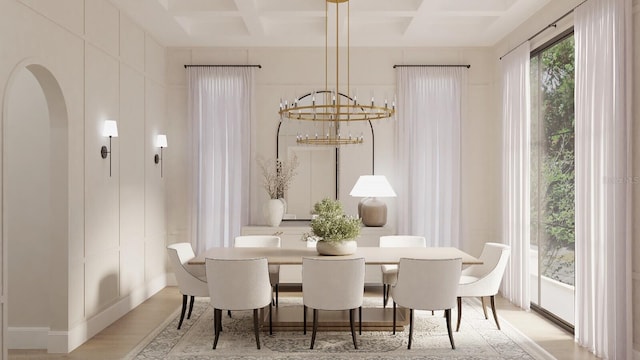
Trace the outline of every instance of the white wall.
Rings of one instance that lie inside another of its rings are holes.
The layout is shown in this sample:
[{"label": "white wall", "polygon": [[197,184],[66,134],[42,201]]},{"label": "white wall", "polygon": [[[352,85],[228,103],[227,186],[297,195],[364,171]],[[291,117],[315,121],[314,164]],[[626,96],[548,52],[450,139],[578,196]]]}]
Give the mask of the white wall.
[{"label": "white wall", "polygon": [[41,87],[32,73],[23,68],[17,75],[9,99],[8,118],[15,120],[8,122],[4,128],[5,138],[6,164],[5,189],[7,209],[7,235],[9,258],[8,304],[12,310],[9,315],[8,324],[13,327],[49,327],[49,310],[47,304],[42,302],[37,306],[24,299],[48,299],[48,280],[49,254],[51,250],[50,233],[50,205],[49,116],[46,100]]},{"label": "white wall", "polygon": [[[493,53],[488,49],[466,48],[351,48],[351,85],[363,98],[372,93],[381,101],[386,95],[391,99],[395,91],[396,76],[393,64],[471,64],[468,89],[469,99],[462,128],[462,195],[463,242],[465,249],[479,255],[484,242],[498,239],[499,190],[499,144],[501,136],[498,117],[492,106],[495,102],[493,84]],[[172,143],[167,152],[167,165],[164,169],[168,180],[168,229],[170,242],[182,241],[186,239],[188,221],[186,164],[188,158],[186,144],[187,135],[186,80],[185,64],[261,64],[263,69],[256,70],[257,137],[253,145],[256,152],[266,158],[275,158],[279,100],[282,96],[291,99],[307,92],[324,88],[324,48],[168,48],[167,53],[168,135]],[[374,121],[376,144],[376,174],[387,175],[392,186],[398,175],[394,173],[395,126],[392,120]],[[268,196],[254,176],[252,183],[251,224],[266,224],[261,209]],[[345,179],[341,185],[340,197],[346,204],[347,211],[355,214],[357,201],[347,196],[359,174],[345,174]],[[385,199],[389,208],[389,226],[395,227],[395,199]],[[342,170],[349,171],[349,163]],[[366,138],[364,146],[369,146]]]},{"label": "white wall", "polygon": [[636,359],[640,359],[640,166],[637,159],[640,159],[640,35],[640,0],[633,0],[633,63],[632,67],[633,77],[632,123],[633,133],[633,167],[632,171],[634,180],[632,184],[633,193],[632,208],[633,223],[632,227],[633,251],[632,259],[633,273],[633,295],[632,299],[633,309],[633,334],[635,355]]},{"label": "white wall", "polygon": [[[165,252],[166,236],[164,193],[164,179],[160,178],[159,166],[153,164],[155,134],[166,132],[165,115],[165,52],[163,47],[120,12],[107,0],[5,0],[0,3],[0,41],[3,55],[0,59],[0,98],[2,106],[2,123],[6,128],[7,114],[5,92],[9,93],[18,64],[31,63],[40,64],[51,72],[61,88],[67,110],[68,160],[68,248],[61,254],[68,257],[68,266],[49,275],[68,287],[56,301],[49,325],[49,351],[70,351],[163,287],[166,282]],[[110,118],[118,120],[119,136],[112,141],[112,176],[109,178],[109,161],[100,158],[99,149],[109,141],[101,135],[103,121]],[[18,327],[31,323],[9,306],[10,321]],[[22,300],[26,308],[39,308],[43,299],[27,298]],[[18,156],[18,162],[27,160]],[[23,190],[30,189],[28,183]]]}]

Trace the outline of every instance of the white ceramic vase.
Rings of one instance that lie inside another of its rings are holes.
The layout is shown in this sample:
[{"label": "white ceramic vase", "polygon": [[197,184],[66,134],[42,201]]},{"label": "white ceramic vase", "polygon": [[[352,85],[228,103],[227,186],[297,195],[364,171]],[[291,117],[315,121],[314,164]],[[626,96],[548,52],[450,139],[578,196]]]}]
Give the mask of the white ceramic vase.
[{"label": "white ceramic vase", "polygon": [[355,253],[357,249],[357,240],[331,241],[325,241],[321,240],[316,243],[316,249],[320,255],[351,255]]},{"label": "white ceramic vase", "polygon": [[268,224],[273,227],[279,226],[283,218],[284,212],[284,202],[280,199],[270,199],[266,206],[266,212]]}]

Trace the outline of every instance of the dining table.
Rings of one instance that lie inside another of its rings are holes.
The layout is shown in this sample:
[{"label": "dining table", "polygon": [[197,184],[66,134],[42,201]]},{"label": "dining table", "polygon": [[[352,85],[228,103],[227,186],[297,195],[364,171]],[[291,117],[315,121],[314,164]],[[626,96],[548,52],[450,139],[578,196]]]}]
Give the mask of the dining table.
[{"label": "dining table", "polygon": [[[398,264],[401,258],[424,259],[444,259],[461,258],[463,266],[482,264],[481,260],[457,248],[453,247],[358,247],[355,254],[336,256],[319,255],[315,248],[278,248],[256,247],[237,248],[233,247],[212,247],[188,261],[189,265],[200,265],[204,266],[206,258],[210,258],[231,260],[235,259],[266,258],[270,265],[302,265],[302,258],[319,258],[329,260],[351,258],[364,258],[366,265]],[[364,330],[391,330],[393,318],[392,306],[382,307],[382,294],[379,299],[375,299],[378,305],[372,306],[363,306],[362,317],[362,326]],[[281,296],[281,306],[273,308],[273,327],[277,330],[299,330],[303,328],[302,304],[292,305],[283,304]],[[319,326],[319,330],[344,330],[349,328],[349,322],[348,311],[336,311],[324,313]],[[397,328],[400,332],[404,326],[408,324],[408,312],[402,308],[397,308]],[[299,290],[293,297],[302,298]]]},{"label": "dining table", "polygon": [[188,263],[192,265],[204,265],[205,258],[228,259],[266,258],[270,265],[300,265],[304,257],[325,259],[364,258],[365,264],[370,265],[397,264],[401,258],[426,259],[446,259],[461,258],[464,265],[482,264],[481,260],[455,247],[358,247],[354,254],[337,256],[318,255],[316,248],[278,248],[256,247],[237,248],[233,247],[213,247],[193,258]]}]

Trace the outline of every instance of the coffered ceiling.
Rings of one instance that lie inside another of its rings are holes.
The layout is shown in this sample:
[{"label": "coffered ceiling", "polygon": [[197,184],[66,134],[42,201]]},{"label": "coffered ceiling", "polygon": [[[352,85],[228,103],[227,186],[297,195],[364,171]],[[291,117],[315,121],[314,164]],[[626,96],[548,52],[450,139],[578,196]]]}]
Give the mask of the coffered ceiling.
[{"label": "coffered ceiling", "polygon": [[[232,46],[236,47],[287,46],[325,46],[325,0],[110,0],[119,8],[165,46]],[[340,7],[338,22],[340,32],[344,32],[349,19],[352,46],[492,46],[551,0],[350,0],[350,16],[346,17],[346,4]],[[329,17],[330,29],[335,29],[335,12],[331,11]]]}]

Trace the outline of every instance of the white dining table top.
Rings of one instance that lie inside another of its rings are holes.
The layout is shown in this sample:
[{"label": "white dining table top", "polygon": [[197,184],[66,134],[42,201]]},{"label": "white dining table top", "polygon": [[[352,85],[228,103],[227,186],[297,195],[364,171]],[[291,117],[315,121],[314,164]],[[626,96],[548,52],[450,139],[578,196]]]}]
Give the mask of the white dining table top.
[{"label": "white dining table top", "polygon": [[301,265],[303,257],[331,259],[364,258],[367,265],[399,263],[400,258],[431,259],[444,259],[461,258],[463,265],[482,264],[479,259],[459,249],[452,247],[372,247],[358,247],[356,254],[345,256],[323,256],[318,254],[315,248],[288,248],[246,247],[239,248],[227,247],[212,248],[190,260],[189,264],[205,264],[205,258],[228,259],[267,258],[268,264],[279,265]]}]

